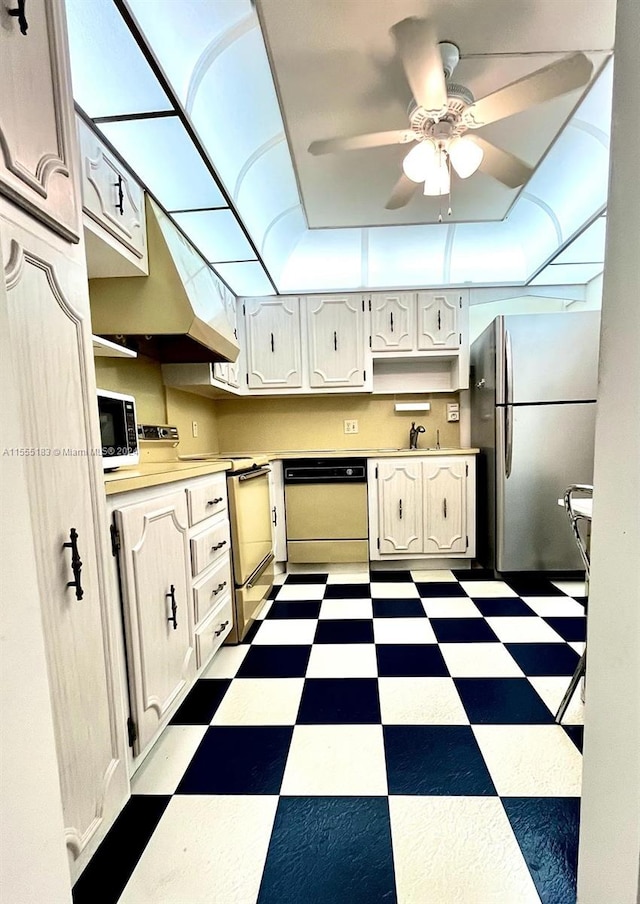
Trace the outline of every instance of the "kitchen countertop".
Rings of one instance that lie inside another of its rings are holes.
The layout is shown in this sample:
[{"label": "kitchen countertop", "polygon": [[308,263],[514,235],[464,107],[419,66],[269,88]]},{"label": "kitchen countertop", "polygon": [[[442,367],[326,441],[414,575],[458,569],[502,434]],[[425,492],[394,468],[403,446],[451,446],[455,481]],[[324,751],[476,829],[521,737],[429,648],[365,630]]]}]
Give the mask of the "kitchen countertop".
[{"label": "kitchen countertop", "polygon": [[180,460],[139,464],[131,467],[123,467],[104,475],[106,496],[133,490],[162,485],[181,480],[232,470],[246,460],[246,467],[250,467],[253,462],[294,458],[373,458],[417,456],[452,456],[477,454],[480,450],[476,448],[437,449],[425,448],[416,450],[383,448],[379,449],[306,450],[290,450],[282,451],[230,453],[198,453],[198,457],[186,456]]}]

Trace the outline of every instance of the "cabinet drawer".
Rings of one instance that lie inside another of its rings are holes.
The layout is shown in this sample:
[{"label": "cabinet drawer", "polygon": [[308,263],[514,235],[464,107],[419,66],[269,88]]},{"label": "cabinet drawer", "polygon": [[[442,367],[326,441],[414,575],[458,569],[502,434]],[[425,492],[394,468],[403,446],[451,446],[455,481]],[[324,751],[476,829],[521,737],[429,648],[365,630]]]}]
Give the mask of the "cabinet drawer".
[{"label": "cabinet drawer", "polygon": [[210,479],[187,490],[187,495],[190,525],[192,526],[218,513],[226,510],[227,501],[226,480],[225,474],[221,473]]},{"label": "cabinet drawer", "polygon": [[225,554],[218,564],[210,570],[206,577],[200,579],[193,587],[195,614],[196,623],[200,622],[212,608],[216,606],[224,595],[230,591],[231,585],[231,572],[229,556]]},{"label": "cabinet drawer", "polygon": [[204,623],[197,628],[195,633],[196,643],[196,658],[198,670],[220,646],[233,627],[231,594],[213,611]]},{"label": "cabinet drawer", "polygon": [[228,555],[230,547],[230,529],[228,519],[224,518],[218,521],[214,526],[190,540],[192,572],[193,576],[198,575],[221,556]]}]

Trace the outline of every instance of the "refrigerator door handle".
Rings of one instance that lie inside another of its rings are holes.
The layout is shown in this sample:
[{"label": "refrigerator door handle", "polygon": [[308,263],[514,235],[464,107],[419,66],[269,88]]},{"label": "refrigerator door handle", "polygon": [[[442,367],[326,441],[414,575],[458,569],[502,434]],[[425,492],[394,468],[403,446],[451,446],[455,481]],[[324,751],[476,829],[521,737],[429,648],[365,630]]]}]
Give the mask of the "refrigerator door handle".
[{"label": "refrigerator door handle", "polygon": [[513,414],[512,401],[513,379],[513,362],[511,336],[508,330],[505,330],[505,429],[505,477],[510,478],[512,468],[513,434]]},{"label": "refrigerator door handle", "polygon": [[505,478],[509,479],[512,469],[513,435],[513,408],[510,404],[504,407],[505,431]]},{"label": "refrigerator door handle", "polygon": [[513,374],[513,361],[511,336],[508,330],[505,330],[505,396],[504,400],[506,405],[512,405]]}]

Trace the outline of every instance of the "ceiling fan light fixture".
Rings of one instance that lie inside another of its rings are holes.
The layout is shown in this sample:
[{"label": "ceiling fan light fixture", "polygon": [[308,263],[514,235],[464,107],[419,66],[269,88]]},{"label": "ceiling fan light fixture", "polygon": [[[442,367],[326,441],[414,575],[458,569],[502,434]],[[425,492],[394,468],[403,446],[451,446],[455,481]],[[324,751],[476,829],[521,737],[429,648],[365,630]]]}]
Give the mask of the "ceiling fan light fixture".
[{"label": "ceiling fan light fixture", "polygon": [[449,194],[450,188],[450,176],[446,153],[442,150],[432,157],[432,162],[424,176],[424,183],[423,194],[426,196],[436,196]]},{"label": "ceiling fan light fixture", "polygon": [[413,147],[405,157],[402,165],[404,173],[411,181],[418,183],[423,182],[427,173],[434,168],[434,164],[437,152],[435,144],[430,140],[426,140],[420,142]]},{"label": "ceiling fan light fixture", "polygon": [[449,144],[448,151],[451,163],[460,178],[465,179],[474,174],[477,170],[483,160],[484,152],[482,148],[469,136],[462,136],[453,139]]}]

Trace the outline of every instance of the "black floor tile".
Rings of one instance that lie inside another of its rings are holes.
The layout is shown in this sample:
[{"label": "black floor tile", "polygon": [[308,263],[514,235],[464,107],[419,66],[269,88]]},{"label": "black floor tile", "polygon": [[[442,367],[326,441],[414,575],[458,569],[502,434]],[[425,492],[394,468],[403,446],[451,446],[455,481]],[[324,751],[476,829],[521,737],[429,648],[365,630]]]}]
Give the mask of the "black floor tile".
[{"label": "black floor tile", "polygon": [[326,573],[300,573],[298,574],[289,574],[285,581],[286,585],[298,584],[299,585],[310,584],[315,585],[327,582],[328,574]]},{"label": "black floor tile", "polygon": [[529,575],[504,575],[503,580],[520,596],[565,596],[566,594],[551,583],[551,580],[541,575],[533,573]]},{"label": "black floor tile", "polygon": [[260,794],[275,795],[279,794],[293,731],[293,726],[215,726],[209,728],[178,785],[176,794],[196,794],[245,795]]},{"label": "black floor tile", "polygon": [[321,601],[313,601],[281,602],[276,601],[272,603],[265,619],[287,619],[296,618],[313,619],[319,616],[321,605]]},{"label": "black floor tile", "polygon": [[495,795],[496,791],[481,753],[470,726],[383,726],[389,793],[401,795],[442,795],[446,796],[483,795]]},{"label": "black floor tile", "polygon": [[373,623],[371,619],[324,619],[318,621],[314,643],[374,643]]},{"label": "black floor tile", "polygon": [[452,570],[452,573],[456,579],[461,581],[470,580],[482,580],[484,581],[496,579],[495,573],[493,569],[485,568],[472,568],[470,569],[456,569]]},{"label": "black floor tile", "polygon": [[578,837],[580,806],[579,798],[529,798],[503,798],[502,802],[541,900],[542,904],[575,904],[578,849]]},{"label": "black floor tile", "polygon": [[323,679],[306,679],[296,724],[380,724],[381,718],[377,678],[341,679]]},{"label": "black floor tile", "polygon": [[283,797],[279,802],[258,898],[258,904],[283,904],[287,902],[304,902],[310,904],[371,904],[375,902],[395,904],[396,898],[388,800],[380,797]]},{"label": "black floor tile", "polygon": [[426,617],[425,609],[419,599],[402,599],[374,599],[372,602],[374,617]]},{"label": "black floor tile", "polygon": [[583,752],[583,748],[584,726],[580,725],[563,725],[564,730],[581,753]]},{"label": "black floor tile", "polygon": [[311,645],[253,645],[250,649],[238,670],[237,677],[244,678],[271,678],[304,677],[310,656]]},{"label": "black floor tile", "polygon": [[411,574],[409,570],[370,570],[370,578],[371,582],[412,582]]},{"label": "black floor tile", "polygon": [[171,725],[185,725],[190,724],[208,725],[216,712],[231,682],[231,679],[200,679],[195,684],[170,721]]},{"label": "black floor tile", "polygon": [[487,617],[496,616],[537,616],[537,613],[533,610],[520,599],[511,597],[482,598],[476,597],[474,603],[483,616]]},{"label": "black floor tile", "polygon": [[478,642],[497,642],[498,638],[488,624],[483,618],[471,617],[473,618],[429,618],[437,639],[439,643]]},{"label": "black floor tile", "polygon": [[262,624],[262,621],[256,619],[250,626],[241,642],[242,644],[246,645],[251,644],[255,637]]},{"label": "black floor tile", "polygon": [[505,646],[520,667],[527,676],[568,676],[572,675],[579,659],[578,654],[566,644],[562,643],[506,643]]},{"label": "black floor tile", "polygon": [[347,599],[370,598],[370,583],[366,582],[361,583],[347,584],[334,583],[336,584],[327,584],[324,596],[325,599]]},{"label": "black floor tile", "polygon": [[582,642],[586,640],[586,620],[584,616],[570,617],[558,617],[554,616],[543,619],[566,641],[575,642]]},{"label": "black floor tile", "polygon": [[147,844],[158,824],[171,798],[165,795],[134,796],[129,800],[73,888],[73,904],[116,904]]},{"label": "black floor tile", "polygon": [[448,677],[449,673],[437,644],[396,645],[390,644],[376,646],[378,673],[380,677]]},{"label": "black floor tile", "polygon": [[467,597],[467,595],[461,586],[455,582],[416,582],[416,584],[420,597],[425,598],[462,597]]},{"label": "black floor tile", "polygon": [[533,687],[525,678],[453,678],[470,722],[474,724],[544,724],[553,723],[553,716]]}]

